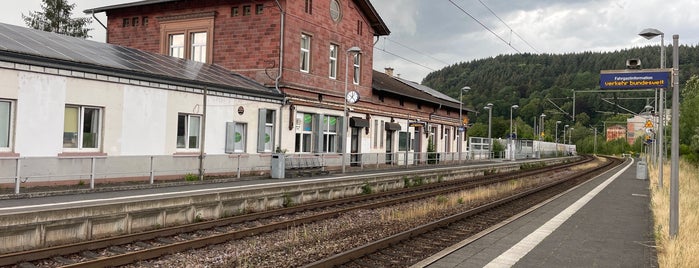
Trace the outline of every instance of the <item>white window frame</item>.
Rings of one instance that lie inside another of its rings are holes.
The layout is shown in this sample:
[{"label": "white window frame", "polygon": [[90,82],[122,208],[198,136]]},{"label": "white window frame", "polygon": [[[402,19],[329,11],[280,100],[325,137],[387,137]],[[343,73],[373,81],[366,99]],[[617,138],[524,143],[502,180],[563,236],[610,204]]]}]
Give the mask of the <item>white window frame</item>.
[{"label": "white window frame", "polygon": [[330,44],[329,57],[329,78],[332,79],[337,79],[337,68],[338,56],[339,46],[335,44]]},{"label": "white window frame", "polygon": [[7,124],[1,127],[6,127],[6,133],[0,133],[0,134],[5,135],[2,142],[6,142],[5,146],[1,143],[0,144],[0,152],[10,152],[13,145],[13,131],[14,133],[13,124],[13,115],[14,101],[4,99],[0,99],[0,103],[7,103],[8,108],[7,111],[7,118],[0,118],[0,122],[4,123],[5,119]]},{"label": "white window frame", "polygon": [[[339,134],[338,136],[339,127],[338,123],[340,122],[339,118],[335,116],[324,116],[322,124],[323,134],[323,148],[322,152],[329,153],[339,152],[338,140]],[[330,124],[333,119],[335,120],[335,129],[333,130],[330,129],[331,124]]]},{"label": "white window frame", "polygon": [[[225,153],[245,153],[247,150],[247,142],[248,138],[247,131],[247,124],[240,122],[226,122],[226,134]],[[240,138],[240,140],[236,139]]]},{"label": "white window frame", "polygon": [[[310,153],[314,151],[313,143],[313,130],[314,132],[313,126],[314,114],[308,113],[297,112],[295,120],[295,128],[296,132],[295,137],[295,152],[300,153]],[[311,120],[310,129],[304,129],[304,119],[306,115],[310,116]],[[306,137],[311,137],[307,139]],[[310,144],[305,144],[307,142]]]},{"label": "white window frame", "polygon": [[[207,52],[208,33],[205,31],[198,32],[190,32],[189,36],[190,38],[190,51],[189,59],[195,61],[205,63],[207,62],[207,58],[208,50]],[[196,35],[200,35],[203,34],[204,43],[197,43],[196,40],[197,40]]]},{"label": "white window frame", "polygon": [[301,34],[300,47],[300,71],[305,73],[309,73],[310,71],[311,59],[311,36],[306,34]]},{"label": "white window frame", "polygon": [[355,53],[353,59],[353,84],[357,85],[360,83],[361,69],[361,54],[359,53]]},{"label": "white window frame", "polygon": [[[102,146],[101,141],[102,137],[103,111],[102,107],[75,105],[67,104],[64,108],[63,150],[65,152],[99,152]],[[85,135],[83,132],[85,125],[85,110],[90,110],[97,111],[96,120],[98,121],[96,126],[92,126],[95,132],[96,130],[95,137],[94,147],[85,147],[84,143]],[[72,137],[69,136],[71,132],[66,132],[66,124],[65,111],[69,108],[77,109],[77,128],[76,133],[74,133]],[[68,144],[66,142],[69,138],[75,145],[75,147],[64,147]]]},{"label": "white window frame", "polygon": [[[180,58],[185,58],[185,53],[186,55],[185,48],[186,39],[184,33],[174,33],[168,35],[168,55],[173,57]],[[181,36],[182,40],[182,44],[174,44],[174,40],[175,36]]]},{"label": "white window frame", "polygon": [[[176,135],[177,133],[176,146],[177,150],[184,151],[198,150],[201,145],[202,123],[202,116],[197,114],[193,114],[179,113],[177,118]],[[189,139],[192,137],[190,131],[190,126],[192,122],[192,118],[198,118],[198,125],[196,145],[190,148],[190,143]],[[185,118],[185,122],[183,137],[184,139],[181,144],[179,140],[180,122],[180,116]]]}]

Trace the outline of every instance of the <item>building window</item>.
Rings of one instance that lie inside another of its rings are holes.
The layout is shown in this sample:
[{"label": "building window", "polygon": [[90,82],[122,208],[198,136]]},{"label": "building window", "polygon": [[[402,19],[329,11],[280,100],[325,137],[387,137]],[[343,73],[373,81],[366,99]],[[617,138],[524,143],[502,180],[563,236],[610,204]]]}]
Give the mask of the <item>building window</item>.
[{"label": "building window", "polygon": [[329,78],[334,79],[338,78],[337,77],[337,62],[338,52],[339,48],[338,45],[332,44],[330,44],[329,61]]},{"label": "building window", "polygon": [[341,152],[343,147],[344,127],[344,118],[339,116],[330,116],[319,114],[302,113],[298,112],[296,115],[295,126],[296,130],[295,139],[295,152],[308,153]]},{"label": "building window", "polygon": [[338,131],[338,123],[339,121],[337,117],[331,116],[323,116],[323,152],[338,152],[338,141],[337,137]]},{"label": "building window", "polygon": [[202,62],[206,63],[207,49],[206,51],[207,45],[207,32],[198,32],[196,33],[191,33],[190,39],[191,43],[191,52],[190,59],[195,61]]},{"label": "building window", "polygon": [[179,114],[177,124],[177,148],[186,149],[198,149],[200,145],[201,115]]},{"label": "building window", "polygon": [[235,6],[237,7],[232,7],[231,10],[231,16],[234,17],[239,15],[239,7]]},{"label": "building window", "polygon": [[311,50],[310,52],[311,44],[311,38],[310,36],[305,34],[301,34],[301,38],[300,59],[300,71],[308,73],[310,69],[310,59]]},{"label": "building window", "polygon": [[379,124],[380,127],[379,128],[380,135],[379,138],[379,146],[380,148],[384,148],[385,134],[385,121],[381,120]]},{"label": "building window", "polygon": [[275,141],[274,143],[275,123],[276,122],[275,118],[276,110],[259,109],[258,130],[258,144],[258,152],[273,152]]},{"label": "building window", "polygon": [[361,37],[363,30],[363,24],[361,20],[358,20],[357,23],[357,35],[360,35]]},{"label": "building window", "polygon": [[139,25],[139,18],[137,17],[133,17],[132,20],[132,26],[135,27]]},{"label": "building window", "polygon": [[340,5],[338,1],[336,0],[331,0],[330,3],[330,15],[331,19],[335,22],[339,22],[342,16]]},{"label": "building window", "polygon": [[96,107],[72,106],[69,105],[65,107],[64,114],[64,123],[63,148],[76,149],[98,149],[100,145],[100,137],[101,121],[100,119],[101,109]]},{"label": "building window", "polygon": [[180,58],[184,58],[185,53],[184,42],[184,34],[173,34],[169,35],[169,56]]},{"label": "building window", "polygon": [[313,120],[313,115],[308,113],[296,113],[296,119],[295,123],[296,129],[295,152],[311,152],[312,148]]},{"label": "building window", "polygon": [[130,19],[128,18],[124,18],[122,22],[122,27],[129,27],[130,23]]},{"label": "building window", "polygon": [[404,101],[401,97],[401,99],[399,99],[399,104],[400,106],[404,106]]},{"label": "building window", "polygon": [[[195,61],[207,63],[207,32],[192,32],[187,36],[181,33],[169,35],[169,55],[173,57],[182,58],[187,58]],[[185,48],[185,42],[190,44]]]},{"label": "building window", "polygon": [[165,19],[159,23],[162,41],[161,46],[161,53],[174,57],[202,62],[209,63],[213,54],[212,47],[212,39],[213,25],[214,21],[213,18],[205,18],[197,20],[181,21],[174,21]]},{"label": "building window", "polygon": [[251,14],[251,6],[247,5],[245,6],[243,6],[243,16],[247,16]]},{"label": "building window", "polygon": [[146,16],[145,15],[142,19],[142,26],[148,26],[149,18]]},{"label": "building window", "polygon": [[360,66],[361,62],[361,54],[357,53],[354,54],[353,69],[354,73],[353,82],[355,84],[359,84],[360,82],[361,70]]},{"label": "building window", "polygon": [[11,112],[12,104],[10,101],[0,100],[0,148],[10,148],[11,122]]},{"label": "building window", "polygon": [[374,124],[373,129],[374,130],[373,135],[373,148],[377,148],[378,146],[379,132],[378,134],[379,124],[379,120],[374,120]]},{"label": "building window", "polygon": [[264,6],[261,4],[257,4],[256,7],[256,14],[263,14],[263,12]]},{"label": "building window", "polygon": [[226,122],[226,136],[225,153],[240,153],[245,152],[247,137],[247,124],[243,123],[235,122]]},{"label": "building window", "polygon": [[399,132],[398,151],[408,151],[409,149],[408,144],[409,146],[409,138],[410,140],[409,133],[407,132],[401,132],[403,131]]},{"label": "building window", "polygon": [[421,103],[417,103],[416,105],[417,109],[421,110],[422,108]]},{"label": "building window", "polygon": [[305,13],[312,14],[312,0],[305,0]]}]

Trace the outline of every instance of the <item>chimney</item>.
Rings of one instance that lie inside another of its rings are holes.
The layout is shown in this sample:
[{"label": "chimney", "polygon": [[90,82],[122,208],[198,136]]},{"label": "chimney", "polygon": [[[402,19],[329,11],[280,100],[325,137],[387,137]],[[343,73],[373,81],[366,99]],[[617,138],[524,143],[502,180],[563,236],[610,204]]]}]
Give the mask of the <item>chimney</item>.
[{"label": "chimney", "polygon": [[391,77],[395,76],[393,74],[394,69],[390,67],[386,67],[385,70],[385,74]]}]

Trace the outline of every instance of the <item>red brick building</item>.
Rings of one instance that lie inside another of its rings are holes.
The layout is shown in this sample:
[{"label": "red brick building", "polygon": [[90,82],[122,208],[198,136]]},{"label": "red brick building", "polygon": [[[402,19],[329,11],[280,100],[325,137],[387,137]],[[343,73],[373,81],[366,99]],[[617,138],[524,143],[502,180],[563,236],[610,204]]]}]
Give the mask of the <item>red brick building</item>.
[{"label": "red brick building", "polygon": [[[447,133],[454,139],[459,121],[459,104],[457,100],[422,91],[415,87],[403,87],[393,90],[377,89],[372,86],[373,45],[376,38],[390,34],[389,30],[369,0],[268,0],[246,1],[202,0],[197,1],[175,0],[147,0],[86,10],[86,13],[107,12],[107,42],[187,59],[218,65],[251,78],[266,86],[276,88],[285,94],[287,101],[278,111],[268,111],[277,137],[276,147],[294,152],[322,153],[343,152],[348,144],[352,153],[396,152],[399,148],[393,132],[424,133],[432,132]],[[458,152],[457,147],[446,143],[438,143],[437,151]],[[359,97],[348,102],[349,112],[343,114],[347,90]],[[416,152],[425,152],[427,141],[409,149]],[[400,128],[394,126],[389,128],[388,123],[400,124]],[[422,126],[408,121],[425,122]],[[422,93],[408,92],[404,90],[420,91]]]},{"label": "red brick building", "polygon": [[609,141],[615,140],[620,138],[625,139],[626,137],[626,129],[624,126],[618,125],[612,125],[614,126],[609,126],[606,131],[606,140]]}]

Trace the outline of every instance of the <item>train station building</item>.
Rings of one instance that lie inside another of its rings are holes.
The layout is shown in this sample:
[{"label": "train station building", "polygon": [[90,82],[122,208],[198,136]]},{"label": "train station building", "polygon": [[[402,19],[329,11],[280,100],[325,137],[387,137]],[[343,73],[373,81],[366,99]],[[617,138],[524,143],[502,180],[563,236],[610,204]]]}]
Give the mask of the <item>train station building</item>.
[{"label": "train station building", "polygon": [[88,176],[105,178],[154,177],[175,177],[204,170],[209,174],[269,173],[271,155],[276,152],[321,157],[323,165],[331,171],[346,166],[413,164],[426,161],[428,148],[444,161],[468,158],[466,137],[459,130],[461,117],[467,117],[469,111],[459,106],[459,101],[417,83],[394,76],[390,67],[384,72],[372,70],[373,39],[390,32],[369,1],[258,1],[227,3],[216,1],[176,1],[148,0],[86,10],[90,13],[107,12],[107,44],[5,25],[0,28],[8,36],[27,37],[1,40],[0,51],[3,55],[1,73],[7,82],[0,91],[1,153],[4,168],[0,177],[54,182]]}]

